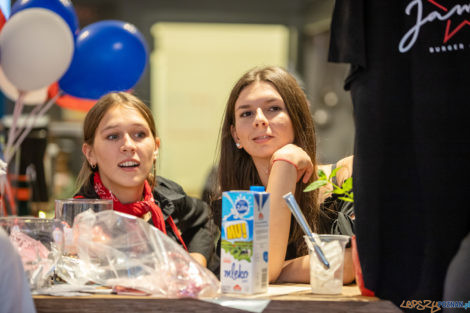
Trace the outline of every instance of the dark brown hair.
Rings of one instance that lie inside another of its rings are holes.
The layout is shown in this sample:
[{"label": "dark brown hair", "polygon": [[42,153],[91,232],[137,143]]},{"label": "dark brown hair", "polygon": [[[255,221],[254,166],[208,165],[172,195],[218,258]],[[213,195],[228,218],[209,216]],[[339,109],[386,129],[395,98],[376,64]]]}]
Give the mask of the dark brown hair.
[{"label": "dark brown hair", "polygon": [[[154,139],[158,136],[156,131],[155,122],[150,108],[137,97],[127,92],[111,92],[101,97],[93,107],[88,111],[83,124],[83,143],[85,143],[92,147],[94,142],[96,131],[101,121],[107,112],[112,108],[119,106],[135,110],[141,114],[147,123]],[[86,158],[85,158],[78,176],[76,184],[79,188],[83,186],[88,188],[90,183],[89,180],[90,176],[93,172],[98,170],[98,166],[92,169]],[[155,181],[155,173],[149,173],[147,179],[152,187],[153,188]],[[153,169],[155,170],[155,163]]]},{"label": "dark brown hair", "polygon": [[[231,127],[235,125],[235,104],[243,89],[254,82],[261,81],[269,82],[277,89],[283,100],[291,120],[294,133],[294,144],[300,147],[308,153],[316,170],[316,143],[314,125],[310,114],[308,101],[305,94],[294,77],[282,68],[270,66],[252,69],[243,75],[234,86],[227,102],[221,131],[220,154],[218,173],[219,193],[230,190],[246,190],[252,185],[262,185],[261,181],[251,156],[243,149],[237,148],[231,134]],[[320,213],[318,201],[318,192],[303,193],[304,185],[300,180],[296,187],[295,197],[305,216],[313,230],[317,232],[324,232],[320,223]],[[303,233],[297,223],[293,223],[289,243],[293,243],[299,256],[307,253],[303,238]],[[318,178],[315,172],[309,182]],[[214,216],[220,216],[220,212],[214,212]]]}]

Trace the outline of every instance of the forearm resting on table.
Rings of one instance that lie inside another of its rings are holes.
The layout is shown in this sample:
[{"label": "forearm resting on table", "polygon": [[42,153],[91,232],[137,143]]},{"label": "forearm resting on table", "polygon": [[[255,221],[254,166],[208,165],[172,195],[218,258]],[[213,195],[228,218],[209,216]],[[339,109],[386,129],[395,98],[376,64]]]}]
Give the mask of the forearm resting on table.
[{"label": "forearm resting on table", "polygon": [[[276,282],[281,283],[293,282],[298,283],[310,283],[310,260],[309,255],[305,255],[294,259],[285,261],[281,272]],[[344,262],[343,279],[343,284],[348,284],[353,282],[355,278],[354,269],[352,259],[351,247],[345,250]]]},{"label": "forearm resting on table", "polygon": [[207,261],[205,257],[200,253],[196,252],[192,252],[190,253],[189,253],[193,259],[197,261],[200,264],[205,267],[207,267]]},{"label": "forearm resting on table", "polygon": [[285,261],[284,265],[278,278],[276,282],[281,283],[293,282],[298,283],[310,283],[310,267],[309,254],[304,256],[293,259]]},{"label": "forearm resting on table", "polygon": [[343,278],[343,282],[344,284],[348,284],[354,282],[355,278],[355,274],[353,262],[352,257],[352,248],[348,248],[346,249],[345,250],[344,263]]}]

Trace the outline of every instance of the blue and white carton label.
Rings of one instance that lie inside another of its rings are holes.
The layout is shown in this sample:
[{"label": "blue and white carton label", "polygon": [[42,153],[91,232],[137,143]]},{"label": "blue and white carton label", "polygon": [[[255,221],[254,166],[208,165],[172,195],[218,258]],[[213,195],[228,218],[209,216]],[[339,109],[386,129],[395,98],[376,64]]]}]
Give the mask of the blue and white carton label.
[{"label": "blue and white carton label", "polygon": [[268,285],[268,260],[269,238],[269,222],[270,200],[269,193],[265,192],[243,191],[230,191],[223,192],[222,203],[221,255],[221,270],[220,275],[222,293],[238,293],[249,294],[266,292]]}]

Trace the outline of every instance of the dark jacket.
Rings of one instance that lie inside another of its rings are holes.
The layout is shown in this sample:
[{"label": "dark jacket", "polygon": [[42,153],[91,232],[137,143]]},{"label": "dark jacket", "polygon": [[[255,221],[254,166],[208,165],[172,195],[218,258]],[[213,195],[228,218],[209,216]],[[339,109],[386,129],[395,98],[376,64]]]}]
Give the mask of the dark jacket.
[{"label": "dark jacket", "polygon": [[[201,200],[188,196],[180,185],[168,179],[158,176],[157,179],[157,184],[153,191],[153,195],[156,203],[162,210],[165,222],[170,215],[180,232],[189,252],[196,252],[201,254],[206,258],[208,269],[214,272],[218,270],[219,264],[219,258],[215,250],[217,241],[220,236],[220,231],[214,224],[212,220],[210,210],[207,204]],[[85,188],[83,186],[77,195],[90,199],[99,198],[93,187]],[[172,238],[175,242],[180,243],[167,221],[166,224],[166,231],[168,236]],[[93,186],[93,177],[91,176],[89,186]],[[148,222],[153,225],[152,218]]]}]

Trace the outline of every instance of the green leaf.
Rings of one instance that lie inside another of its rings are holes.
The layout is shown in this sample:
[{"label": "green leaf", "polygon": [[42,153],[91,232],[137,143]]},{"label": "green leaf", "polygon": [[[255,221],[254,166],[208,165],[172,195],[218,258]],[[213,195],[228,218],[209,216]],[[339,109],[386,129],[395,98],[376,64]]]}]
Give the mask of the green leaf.
[{"label": "green leaf", "polygon": [[341,187],[342,187],[342,189],[347,191],[351,190],[353,186],[352,183],[353,185],[352,177],[350,177],[344,181]]},{"label": "green leaf", "polygon": [[320,170],[319,168],[318,173],[319,180],[328,180],[328,179],[325,172],[321,169]]},{"label": "green leaf", "polygon": [[317,189],[327,184],[329,182],[325,180],[316,180],[307,186],[304,190],[304,192],[312,191]]},{"label": "green leaf", "polygon": [[354,200],[347,197],[339,197],[337,198],[347,202],[354,202]]},{"label": "green leaf", "polygon": [[304,192],[312,191],[317,189],[329,183],[333,185],[333,191],[325,191],[325,195],[329,193],[340,195],[339,199],[349,202],[354,202],[354,195],[352,191],[353,183],[353,179],[354,178],[350,177],[344,181],[341,187],[338,186],[332,183],[332,178],[336,176],[337,171],[341,168],[341,166],[334,169],[331,173],[328,178],[323,170],[319,169],[318,172],[319,179],[313,182],[308,186],[304,190]]},{"label": "green leaf", "polygon": [[333,193],[336,194],[344,194],[347,192],[341,188],[334,188]]},{"label": "green leaf", "polygon": [[338,167],[336,167],[331,173],[329,177],[329,181],[330,180],[334,177],[335,177],[338,170],[342,168],[342,166]]}]

